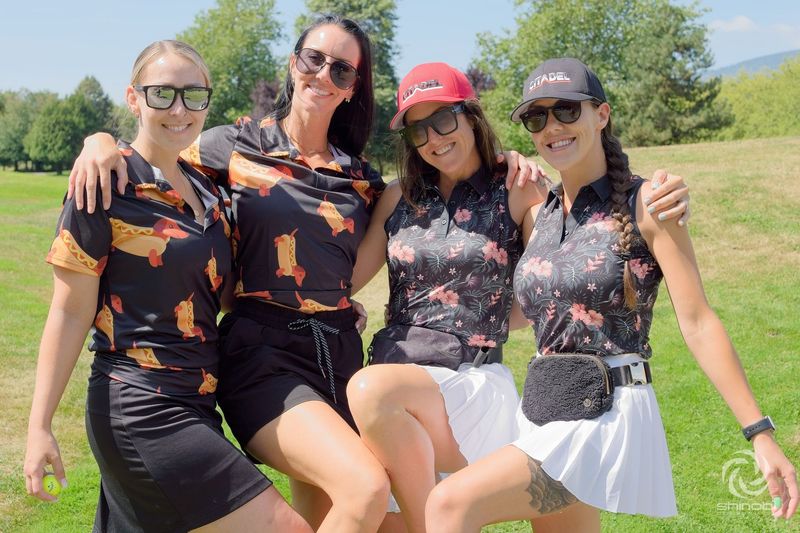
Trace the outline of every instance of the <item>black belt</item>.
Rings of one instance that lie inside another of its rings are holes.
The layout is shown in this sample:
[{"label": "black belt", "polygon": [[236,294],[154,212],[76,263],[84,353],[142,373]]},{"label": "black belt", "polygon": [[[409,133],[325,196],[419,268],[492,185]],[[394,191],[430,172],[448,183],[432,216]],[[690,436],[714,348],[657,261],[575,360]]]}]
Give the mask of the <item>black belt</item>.
[{"label": "black belt", "polygon": [[636,385],[640,385],[652,383],[652,377],[649,363],[645,361],[638,361],[633,363],[611,368],[610,371],[614,387],[621,386]]}]

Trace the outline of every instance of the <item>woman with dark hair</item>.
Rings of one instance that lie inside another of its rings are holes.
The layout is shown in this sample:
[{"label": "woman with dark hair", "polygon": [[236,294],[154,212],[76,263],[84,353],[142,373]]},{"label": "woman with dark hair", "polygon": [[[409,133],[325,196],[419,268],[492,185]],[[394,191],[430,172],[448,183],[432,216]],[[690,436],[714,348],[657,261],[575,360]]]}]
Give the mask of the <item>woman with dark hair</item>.
[{"label": "woman with dark hair", "polygon": [[140,124],[136,139],[115,149],[130,165],[130,180],[111,208],[88,214],[76,208],[75,199],[65,202],[47,261],[54,266],[54,296],[42,337],[30,417],[24,471],[28,493],[46,501],[54,499],[42,487],[44,470],[50,467],[63,485],[67,482],[58,446],[51,430],[52,418],[92,323],[95,327],[90,348],[94,353],[86,405],[86,431],[102,477],[94,531],[108,531],[312,531],[255,466],[225,438],[215,399],[220,365],[216,323],[223,283],[231,281],[231,230],[219,191],[208,178],[180,159],[179,152],[190,145],[202,129],[212,94],[208,68],[198,53],[185,42],[159,40],[143,50],[134,65],[125,100]]},{"label": "woman with dark hair", "polygon": [[[408,531],[425,531],[425,502],[440,473],[451,473],[513,441],[517,437],[516,411],[519,400],[511,371],[502,364],[502,344],[507,340],[513,299],[511,282],[515,267],[533,226],[532,209],[543,201],[548,190],[540,183],[506,189],[506,166],[496,160],[500,145],[465,74],[443,62],[417,65],[400,83],[397,112],[389,127],[400,132],[406,141],[400,150],[398,181],[390,184],[381,198],[360,247],[353,277],[353,291],[358,291],[386,261],[390,288],[386,327],[376,334],[370,349],[371,365],[355,374],[348,386],[348,398],[363,441],[387,469],[397,503]],[[685,195],[685,190],[665,197],[669,208]],[[389,515],[386,525],[398,526],[396,515]]]},{"label": "woman with dark hair", "polygon": [[[219,126],[206,131],[181,156],[226,187],[231,195],[234,226],[235,309],[220,322],[222,357],[217,395],[224,414],[236,438],[250,455],[290,476],[296,509],[319,531],[375,531],[383,517],[389,488],[385,471],[356,435],[345,392],[348,379],[362,366],[362,345],[350,299],[352,268],[375,201],[385,185],[379,175],[360,157],[369,136],[373,113],[370,42],[356,22],[336,16],[323,16],[302,33],[290,56],[286,83],[275,112],[259,121],[243,120],[235,126]],[[113,160],[107,136],[90,141],[89,153],[80,157],[73,174],[97,175],[95,160]],[[117,162],[104,163],[105,174]]]},{"label": "woman with dark hair", "polygon": [[576,58],[549,59],[535,69],[525,84],[522,101],[512,113],[512,120],[525,124],[541,156],[561,174],[561,184],[553,187],[536,215],[533,234],[516,268],[513,286],[523,312],[533,326],[538,352],[529,365],[519,413],[520,438],[443,481],[431,492],[425,512],[428,532],[479,531],[483,524],[529,518],[535,531],[600,531],[599,510],[666,517],[677,513],[665,435],[651,382],[649,333],[658,286],[665,278],[683,336],[694,356],[742,426],[773,497],[773,516],[790,518],[799,504],[795,470],[773,438],[771,420],[762,414],[749,387],[740,362],[724,328],[706,300],[687,228],[659,223],[644,201],[643,179],[631,173],[626,155],[611,129],[611,111],[598,77]]}]

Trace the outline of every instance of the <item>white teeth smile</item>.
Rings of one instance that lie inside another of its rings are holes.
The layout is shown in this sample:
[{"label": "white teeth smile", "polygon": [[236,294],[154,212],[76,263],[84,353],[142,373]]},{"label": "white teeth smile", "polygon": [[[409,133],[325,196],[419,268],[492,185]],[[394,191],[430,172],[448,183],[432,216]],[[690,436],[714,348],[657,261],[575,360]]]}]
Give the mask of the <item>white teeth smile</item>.
[{"label": "white teeth smile", "polygon": [[330,96],[332,93],[324,91],[318,88],[313,86],[309,86],[309,89],[316,94],[320,96]]},{"label": "white teeth smile", "polygon": [[181,132],[187,129],[189,127],[188,123],[183,125],[163,125],[165,128],[171,131],[176,132]]},{"label": "white teeth smile", "polygon": [[436,155],[442,155],[448,152],[455,147],[455,143],[450,143],[438,149],[433,152]]},{"label": "white teeth smile", "polygon": [[568,139],[557,141],[548,145],[551,149],[556,149],[564,147],[569,145],[573,143],[574,142],[574,138],[572,139]]}]

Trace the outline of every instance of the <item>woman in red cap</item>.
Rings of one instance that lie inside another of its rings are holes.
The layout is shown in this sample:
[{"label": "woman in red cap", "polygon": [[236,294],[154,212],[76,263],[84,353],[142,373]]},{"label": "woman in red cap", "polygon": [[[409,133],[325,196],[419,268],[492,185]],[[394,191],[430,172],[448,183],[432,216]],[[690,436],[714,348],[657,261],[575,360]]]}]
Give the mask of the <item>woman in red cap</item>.
[{"label": "woman in red cap", "polygon": [[628,160],[611,128],[611,111],[598,77],[576,58],[546,60],[526,81],[522,103],[512,112],[512,120],[524,123],[542,157],[560,172],[562,183],[551,190],[542,206],[536,208],[535,230],[514,274],[514,289],[523,312],[533,326],[538,353],[529,366],[519,414],[520,438],[440,483],[427,501],[426,520],[428,532],[478,531],[483,524],[516,519],[531,519],[535,531],[600,531],[599,510],[667,517],[677,513],[665,436],[651,382],[649,332],[658,285],[665,278],[684,338],[698,361],[742,425],[773,496],[773,515],[789,518],[799,504],[795,470],[774,440],[772,420],[763,416],[749,388],[739,360],[722,325],[705,298],[687,229],[673,224],[660,225],[644,202],[643,180],[629,171]]},{"label": "woman in red cap", "polygon": [[[356,292],[381,268],[385,258],[389,271],[390,290],[386,327],[377,333],[369,350],[372,364],[355,375],[348,385],[348,399],[363,441],[387,469],[403,518],[410,531],[423,531],[425,502],[440,472],[453,472],[516,439],[518,397],[511,371],[500,362],[510,323],[513,272],[533,226],[532,209],[543,201],[548,191],[541,182],[508,189],[505,182],[506,167],[498,161],[499,144],[465,75],[445,63],[417,65],[402,81],[398,93],[398,110],[389,127],[400,131],[406,142],[398,165],[399,179],[389,185],[380,200],[360,248],[352,280]],[[674,202],[682,196],[676,192],[665,201]]]}]

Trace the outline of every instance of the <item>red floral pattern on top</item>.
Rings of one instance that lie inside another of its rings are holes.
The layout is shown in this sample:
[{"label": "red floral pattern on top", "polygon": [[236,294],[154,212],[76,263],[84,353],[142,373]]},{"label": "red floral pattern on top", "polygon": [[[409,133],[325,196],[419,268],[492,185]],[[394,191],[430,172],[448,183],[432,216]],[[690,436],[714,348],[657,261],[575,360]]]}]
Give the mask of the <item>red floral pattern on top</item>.
[{"label": "red floral pattern on top", "polygon": [[513,270],[522,251],[521,235],[518,226],[506,212],[507,193],[502,176],[490,177],[487,171],[481,169],[476,175],[456,186],[447,205],[436,187],[429,185],[414,208],[402,198],[384,226],[388,236],[387,260],[390,284],[389,323],[421,326],[457,335],[464,346],[491,348],[503,343],[508,335],[508,318],[512,301]]},{"label": "red floral pattern on top", "polygon": [[[536,233],[523,254],[515,273],[514,288],[524,314],[532,324],[540,353],[576,352],[609,355],[624,353],[639,353],[646,358],[652,355],[649,338],[653,307],[663,274],[634,223],[634,243],[630,252],[630,265],[637,293],[637,307],[633,310],[626,308],[623,301],[622,278],[624,261],[618,252],[616,225],[611,216],[610,184],[606,176],[581,189],[566,220],[563,211],[560,185],[552,190],[535,221]],[[631,212],[635,213],[635,197],[644,179],[633,177],[628,193]]]}]

